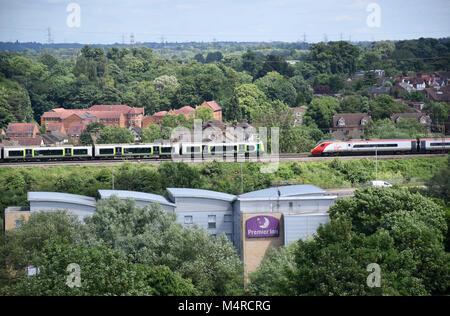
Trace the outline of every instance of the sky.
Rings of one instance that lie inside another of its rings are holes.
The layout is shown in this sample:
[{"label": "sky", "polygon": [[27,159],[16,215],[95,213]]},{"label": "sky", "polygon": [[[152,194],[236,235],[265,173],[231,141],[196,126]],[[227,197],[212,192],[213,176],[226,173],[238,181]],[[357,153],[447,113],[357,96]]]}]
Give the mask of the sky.
[{"label": "sky", "polygon": [[[312,42],[346,40],[358,41],[395,40],[429,37],[437,38],[450,36],[450,0],[380,0],[376,1],[352,0],[157,0],[0,0],[0,41],[38,42],[47,43],[49,30],[53,43],[75,43],[92,44],[129,43],[133,34],[135,42],[174,42],[249,41],[253,42],[266,41],[281,41],[290,42],[303,41]],[[74,9],[69,4],[74,4],[79,10]]]}]

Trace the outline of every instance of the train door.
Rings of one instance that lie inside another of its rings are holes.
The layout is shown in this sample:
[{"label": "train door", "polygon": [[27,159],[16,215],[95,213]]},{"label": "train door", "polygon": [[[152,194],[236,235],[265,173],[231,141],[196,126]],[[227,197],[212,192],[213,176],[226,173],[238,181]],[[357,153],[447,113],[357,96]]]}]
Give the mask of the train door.
[{"label": "train door", "polygon": [[413,152],[417,152],[418,150],[418,145],[417,141],[412,141],[411,144],[411,151]]},{"label": "train door", "polygon": [[72,153],[71,148],[65,148],[64,152],[64,156],[67,157],[71,157],[72,155]]},{"label": "train door", "polygon": [[33,150],[31,149],[26,149],[25,152],[25,157],[28,158],[32,158],[33,156]]},{"label": "train door", "polygon": [[122,148],[121,147],[117,147],[116,146],[115,151],[116,156],[122,156]]},{"label": "train door", "polygon": [[420,152],[425,153],[427,150],[426,145],[426,141],[420,141]]}]

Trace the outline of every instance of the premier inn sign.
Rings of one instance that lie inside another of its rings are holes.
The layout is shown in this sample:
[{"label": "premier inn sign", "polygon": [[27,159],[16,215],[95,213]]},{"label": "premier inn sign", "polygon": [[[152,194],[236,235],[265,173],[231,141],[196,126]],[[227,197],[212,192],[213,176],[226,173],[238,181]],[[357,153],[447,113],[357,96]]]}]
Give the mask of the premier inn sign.
[{"label": "premier inn sign", "polygon": [[269,216],[259,216],[248,219],[246,223],[246,234],[247,238],[259,238],[278,237],[280,233],[279,230],[279,219]]}]

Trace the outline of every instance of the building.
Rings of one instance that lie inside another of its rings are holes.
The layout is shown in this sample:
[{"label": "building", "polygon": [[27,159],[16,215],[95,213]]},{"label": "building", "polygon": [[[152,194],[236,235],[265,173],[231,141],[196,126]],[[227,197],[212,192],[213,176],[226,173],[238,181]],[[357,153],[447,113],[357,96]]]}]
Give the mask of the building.
[{"label": "building", "polygon": [[305,240],[315,233],[320,224],[324,224],[329,221],[328,208],[335,203],[337,197],[326,195],[325,191],[313,185],[296,185],[290,186],[276,187],[240,195],[234,205],[234,228],[236,232],[234,243],[244,262],[244,272],[245,276],[259,266],[269,248],[287,245],[299,239]]},{"label": "building", "polygon": [[450,105],[450,86],[443,86],[445,87],[436,86],[436,87],[430,88],[426,88],[423,92],[426,98],[431,100],[435,102],[444,102]]},{"label": "building", "polygon": [[349,113],[347,114],[337,114],[333,116],[332,120],[332,124],[331,131],[336,139],[343,139],[352,138],[357,139],[361,137],[364,132],[364,127],[370,122],[371,118],[370,114],[364,113]]},{"label": "building", "polygon": [[196,108],[205,107],[210,108],[213,112],[214,119],[217,120],[222,121],[222,109],[220,105],[215,101],[206,101],[199,106]]},{"label": "building", "polygon": [[144,193],[131,191],[113,190],[99,190],[99,194],[101,199],[107,199],[113,196],[117,196],[119,199],[124,200],[131,199],[135,201],[137,206],[142,207],[149,206],[154,203],[158,204],[167,212],[174,212],[176,207],[175,203],[172,203],[166,198],[162,196],[148,193]]},{"label": "building", "polygon": [[50,192],[28,192],[28,199],[30,206],[30,212],[52,211],[65,210],[72,215],[78,216],[80,220],[87,216],[91,216],[94,214],[96,207],[96,200],[95,198],[71,194]]},{"label": "building", "polygon": [[390,87],[369,87],[368,90],[369,95],[370,93],[371,99],[375,99],[378,95],[389,95],[390,91]]},{"label": "building", "polygon": [[[165,212],[175,212],[177,216],[177,222],[186,227],[198,226],[214,236],[225,235],[232,242],[244,263],[245,276],[256,269],[263,259],[269,248],[287,245],[300,239],[306,240],[312,236],[320,225],[329,222],[328,209],[335,203],[337,196],[327,194],[324,190],[312,185],[295,185],[289,186],[275,187],[248,193],[238,196],[214,191],[184,188],[167,188],[167,197],[146,193],[115,190],[99,190],[100,199],[107,199],[115,195],[122,200],[134,200],[137,206],[142,207],[159,204]],[[78,216],[82,220],[87,216],[91,216],[95,211],[97,201],[93,198],[70,194],[38,192],[28,192],[29,208],[8,208],[4,220],[7,230],[16,228],[34,212],[44,211],[67,210],[71,214]]]},{"label": "building", "polygon": [[9,123],[9,124],[6,131],[6,137],[9,138],[13,140],[17,140],[20,138],[31,138],[35,137],[40,134],[39,128],[37,124],[31,123]]},{"label": "building", "polygon": [[34,137],[25,137],[17,138],[16,140],[18,145],[21,146],[43,146],[44,144],[43,137],[41,136],[38,136]]},{"label": "building", "polygon": [[126,105],[95,105],[88,109],[69,109],[57,108],[45,113],[41,116],[41,125],[47,127],[53,124],[57,124],[62,123],[67,131],[72,123],[82,123],[86,125],[95,122],[100,122],[108,126],[117,126],[129,128],[133,126],[140,127],[142,126],[142,121],[145,113],[144,108],[133,108]]},{"label": "building", "polygon": [[390,119],[396,123],[397,123],[402,119],[414,119],[418,121],[426,127],[427,134],[431,132],[431,127],[432,121],[429,115],[415,112],[417,113],[400,113],[392,114],[390,118],[392,118]]},{"label": "building", "polygon": [[292,112],[294,113],[295,119],[295,125],[302,125],[303,123],[303,118],[306,113],[307,109],[307,107],[306,106],[303,106],[299,107],[291,108]]}]

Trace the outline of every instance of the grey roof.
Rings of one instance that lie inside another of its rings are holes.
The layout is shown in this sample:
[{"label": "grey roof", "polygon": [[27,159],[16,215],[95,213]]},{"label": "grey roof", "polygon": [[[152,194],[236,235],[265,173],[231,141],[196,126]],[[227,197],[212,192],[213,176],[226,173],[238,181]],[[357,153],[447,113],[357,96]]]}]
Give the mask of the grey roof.
[{"label": "grey roof", "polygon": [[195,189],[179,188],[168,188],[167,190],[172,200],[179,198],[200,198],[220,200],[228,202],[232,202],[236,200],[236,196],[224,193],[206,190]]},{"label": "grey roof", "polygon": [[28,192],[28,201],[33,202],[33,201],[37,202],[39,201],[60,202],[77,204],[89,206],[96,207],[96,199],[91,197],[84,196],[71,194],[62,193],[48,192]]},{"label": "grey roof", "polygon": [[248,199],[259,198],[276,198],[289,197],[300,196],[321,194],[325,194],[325,191],[313,185],[293,185],[295,186],[290,186],[274,187],[262,190],[252,192],[240,195],[239,198],[245,199],[250,198]]},{"label": "grey roof", "polygon": [[176,205],[168,201],[165,197],[158,195],[146,193],[130,191],[114,190],[99,190],[99,192],[101,199],[106,199],[112,196],[116,196],[122,199],[129,199],[142,201],[147,202],[157,203],[161,204],[175,207]]}]

